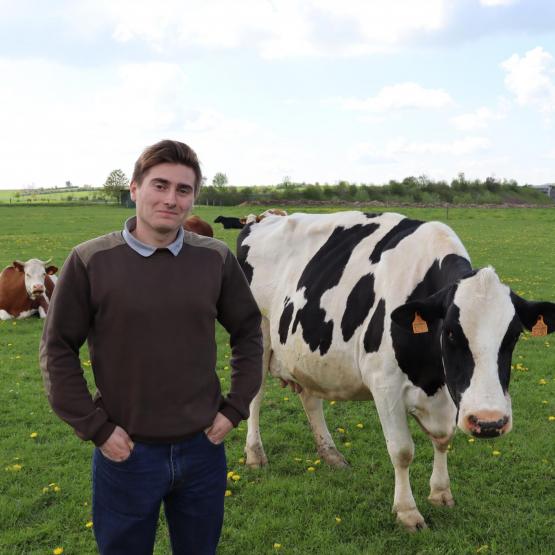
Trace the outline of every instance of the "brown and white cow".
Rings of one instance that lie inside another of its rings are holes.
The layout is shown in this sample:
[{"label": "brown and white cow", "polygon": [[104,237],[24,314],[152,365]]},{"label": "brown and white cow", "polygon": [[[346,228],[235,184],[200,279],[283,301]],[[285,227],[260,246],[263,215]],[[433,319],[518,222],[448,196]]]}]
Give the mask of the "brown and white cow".
[{"label": "brown and white cow", "polygon": [[[512,413],[509,383],[512,351],[524,327],[540,335],[555,332],[555,303],[526,301],[502,284],[492,267],[473,270],[466,249],[453,231],[442,223],[411,220],[398,214],[365,214],[357,211],[328,214],[296,214],[286,217],[269,216],[258,223],[248,223],[238,236],[238,257],[262,313],[264,369],[285,383],[296,384],[302,389],[300,396],[316,441],[319,455],[332,466],[346,466],[346,461],[336,447],[324,420],[322,399],[353,400],[374,399],[395,473],[394,508],[398,519],[409,531],[425,527],[425,522],[416,505],[409,480],[409,467],[414,457],[414,446],[406,416],[411,414],[433,442],[434,460],[428,500],[435,505],[454,505],[447,466],[447,447],[456,427],[476,437],[496,437],[511,431]],[[259,429],[259,414],[263,392],[262,388],[251,404],[246,445],[247,464],[254,467],[267,464]]]},{"label": "brown and white cow", "polygon": [[199,217],[195,215],[188,217],[183,225],[183,227],[186,231],[190,231],[202,236],[213,237],[213,230],[210,224],[203,220]]},{"label": "brown and white cow", "polygon": [[25,262],[14,261],[12,265],[5,268],[0,274],[0,319],[4,320],[25,318],[38,313],[41,318],[45,317],[56,280],[55,272],[59,269],[55,266],[47,266],[51,260],[43,261],[36,259],[31,259]]}]

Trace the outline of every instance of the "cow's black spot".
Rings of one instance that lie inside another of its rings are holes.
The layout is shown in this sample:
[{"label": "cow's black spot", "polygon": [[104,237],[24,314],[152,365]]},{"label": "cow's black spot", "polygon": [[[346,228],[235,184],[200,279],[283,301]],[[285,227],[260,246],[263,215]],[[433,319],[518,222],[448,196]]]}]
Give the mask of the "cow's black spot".
[{"label": "cow's black spot", "polygon": [[466,277],[472,274],[472,268],[469,261],[465,258],[454,254],[449,254],[440,261],[435,260],[420,283],[415,288],[406,301],[421,300],[435,293],[449,284],[455,283],[463,277]]},{"label": "cow's black spot", "polygon": [[284,307],[279,323],[279,328],[278,330],[281,344],[285,344],[287,340],[288,332],[294,310],[294,305],[287,296],[284,302]]},{"label": "cow's black spot", "polygon": [[[443,324],[442,337],[441,339],[443,358],[445,364],[444,373],[446,382],[451,395],[458,408],[460,401],[463,392],[469,387],[475,365],[474,359],[466,336],[460,323],[460,311],[457,305],[451,304],[446,314]],[[439,346],[439,337],[437,343]]]},{"label": "cow's black spot", "polygon": [[366,352],[377,352],[381,344],[384,330],[385,306],[385,299],[380,299],[370,321],[364,337],[364,347]]},{"label": "cow's black spot", "polygon": [[353,336],[355,331],[364,321],[374,303],[375,298],[374,285],[374,274],[368,274],[360,278],[360,279],[354,287],[348,297],[344,314],[342,319],[341,326],[344,341],[348,341]]},{"label": "cow's black spot", "polygon": [[338,227],[334,230],[323,246],[316,253],[308,263],[303,272],[297,285],[297,290],[305,288],[304,295],[307,301],[303,308],[298,310],[293,324],[292,333],[295,333],[299,322],[302,326],[303,338],[313,352],[318,348],[322,355],[328,351],[332,341],[333,321],[326,321],[326,312],[320,306],[321,297],[325,292],[338,284],[350,257],[357,244],[378,229],[379,224],[372,223],[367,225],[358,224],[350,228]]},{"label": "cow's black spot", "polygon": [[387,250],[395,248],[399,243],[403,239],[414,232],[418,227],[424,223],[424,222],[406,218],[402,220],[385,235],[376,245],[370,257],[370,260],[373,264],[379,262],[383,253]]},{"label": "cow's black spot", "polygon": [[250,247],[243,244],[245,240],[249,235],[251,230],[252,224],[248,224],[250,225],[245,225],[239,234],[237,238],[237,245],[236,249],[238,261],[242,269],[249,284],[252,282],[253,273],[254,269],[247,261],[248,252]]},{"label": "cow's black spot", "polygon": [[515,314],[502,341],[498,354],[498,372],[501,385],[504,393],[508,391],[509,387],[511,366],[512,354],[517,341],[523,329],[517,314]]}]

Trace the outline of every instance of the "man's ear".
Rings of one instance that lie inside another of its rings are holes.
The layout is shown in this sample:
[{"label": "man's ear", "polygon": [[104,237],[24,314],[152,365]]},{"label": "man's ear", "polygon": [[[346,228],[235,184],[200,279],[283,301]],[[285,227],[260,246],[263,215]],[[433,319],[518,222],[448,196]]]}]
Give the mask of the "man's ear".
[{"label": "man's ear", "polygon": [[[545,335],[555,332],[555,304],[547,301],[540,302],[528,301],[511,291],[511,298],[517,314],[521,322],[528,330],[532,330],[535,326],[539,324],[540,328],[545,330],[546,333],[541,333],[538,335]],[[546,328],[542,328],[542,321]]]},{"label": "man's ear", "polygon": [[136,200],[136,191],[138,187],[138,185],[136,181],[134,179],[130,184],[130,196],[132,201],[135,202]]},{"label": "man's ear", "polygon": [[396,308],[391,314],[391,320],[407,331],[414,333],[424,333],[428,330],[428,326],[440,319],[444,319],[446,312],[448,299],[452,297],[451,292],[451,287],[441,290],[433,295],[421,300],[411,301]]}]

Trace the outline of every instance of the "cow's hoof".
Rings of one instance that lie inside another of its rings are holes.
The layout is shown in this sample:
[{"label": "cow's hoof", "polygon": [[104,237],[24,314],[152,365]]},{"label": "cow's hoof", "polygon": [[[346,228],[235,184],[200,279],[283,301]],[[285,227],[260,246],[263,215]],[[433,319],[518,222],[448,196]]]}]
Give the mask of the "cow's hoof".
[{"label": "cow's hoof", "polygon": [[409,510],[397,512],[397,520],[407,531],[411,532],[415,532],[426,529],[427,527],[424,519],[417,508]]},{"label": "cow's hoof", "polygon": [[432,492],[428,497],[428,501],[432,504],[436,506],[440,506],[453,507],[455,504],[450,488],[445,490],[443,490]]},{"label": "cow's hoof", "polygon": [[260,468],[268,464],[268,460],[263,448],[261,444],[258,446],[252,446],[246,447],[245,452],[246,458],[245,465],[250,468]]},{"label": "cow's hoof", "polygon": [[346,468],[350,466],[346,459],[343,456],[337,449],[327,449],[318,452],[319,456],[330,466],[336,468]]}]

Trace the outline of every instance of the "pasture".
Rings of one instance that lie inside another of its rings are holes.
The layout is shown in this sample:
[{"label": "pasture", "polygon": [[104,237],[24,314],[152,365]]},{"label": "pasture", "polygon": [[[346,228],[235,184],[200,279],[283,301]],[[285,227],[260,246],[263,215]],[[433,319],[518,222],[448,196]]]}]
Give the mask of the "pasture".
[{"label": "pasture", "polygon": [[[246,424],[233,431],[227,441],[228,466],[237,479],[230,479],[223,533],[219,553],[369,554],[549,554],[555,552],[555,336],[533,338],[526,332],[515,349],[511,383],[514,429],[506,438],[472,441],[458,431],[450,447],[449,468],[456,505],[453,509],[432,507],[426,500],[433,456],[431,444],[414,422],[410,423],[417,449],[410,471],[415,500],[431,529],[411,535],[398,528],[391,512],[393,493],[393,473],[375,409],[371,402],[325,403],[326,418],[337,445],[352,465],[345,471],[332,470],[316,459],[315,447],[299,399],[269,379],[261,415],[261,433],[270,464],[262,470],[247,469],[242,463]],[[82,442],[50,411],[43,387],[36,355],[43,322],[36,318],[19,321],[0,321],[0,554],[47,554],[62,546],[65,554],[91,555],[96,551],[91,527],[90,464],[92,444]],[[444,209],[404,209],[395,210],[414,218],[445,221],[460,235],[476,267],[492,264],[504,282],[529,300],[555,300],[555,209],[450,209],[448,221]],[[121,227],[133,211],[113,206],[70,207],[0,206],[0,269],[17,259],[50,258],[60,267],[74,244]],[[240,216],[265,210],[261,207],[200,207],[194,212],[211,223],[218,214]],[[229,350],[224,331],[218,330],[218,370],[224,391],[229,383]],[[155,552],[162,555],[171,552],[162,517]],[[225,230],[213,223],[216,238],[226,241],[233,249],[238,230]],[[81,355],[90,386],[93,382],[86,347]],[[330,208],[306,209],[319,213]]]}]

